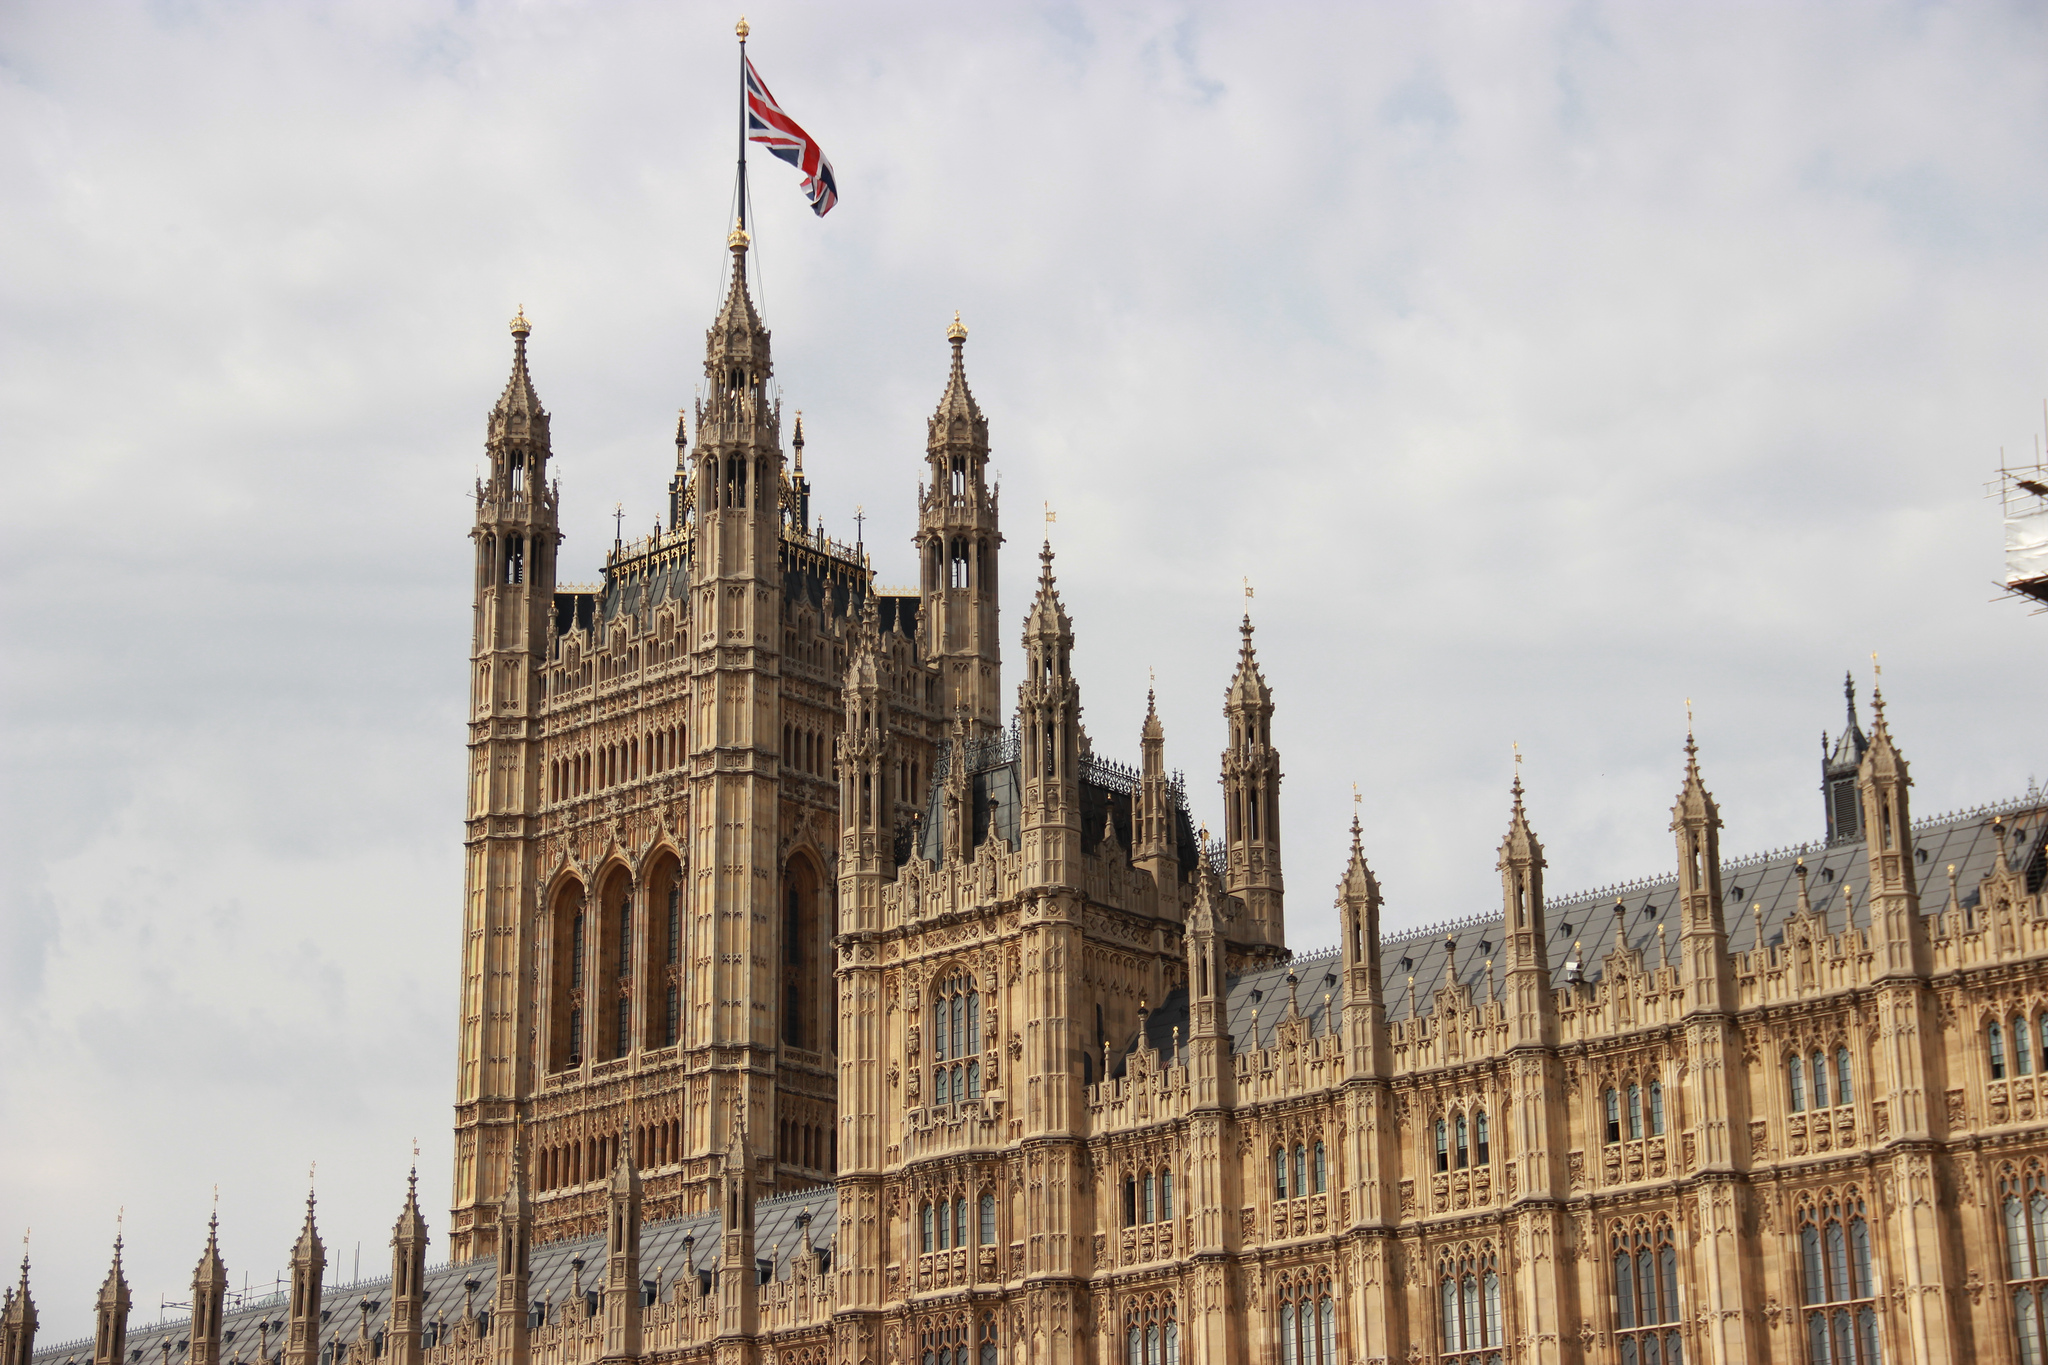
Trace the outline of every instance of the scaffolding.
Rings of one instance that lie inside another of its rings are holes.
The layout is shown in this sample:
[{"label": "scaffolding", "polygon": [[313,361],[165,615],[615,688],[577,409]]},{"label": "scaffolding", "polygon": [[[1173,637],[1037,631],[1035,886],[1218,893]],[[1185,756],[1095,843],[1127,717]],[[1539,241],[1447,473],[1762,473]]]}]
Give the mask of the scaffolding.
[{"label": "scaffolding", "polygon": [[2001,457],[1999,476],[1993,488],[2000,501],[2005,533],[2005,575],[2003,585],[2008,595],[2028,598],[2042,611],[2048,611],[2048,462],[2044,462],[2037,444],[2032,467],[2010,468]]}]

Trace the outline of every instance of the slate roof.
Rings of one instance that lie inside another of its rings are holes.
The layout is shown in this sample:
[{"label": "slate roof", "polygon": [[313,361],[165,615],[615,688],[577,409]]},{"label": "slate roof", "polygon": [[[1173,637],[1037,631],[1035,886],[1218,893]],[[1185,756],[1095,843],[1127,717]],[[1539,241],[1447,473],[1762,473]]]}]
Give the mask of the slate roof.
[{"label": "slate roof", "polygon": [[[1782,942],[1784,919],[1797,908],[1796,861],[1806,859],[1810,902],[1840,930],[1845,885],[1858,888],[1853,923],[1867,928],[1865,841],[1859,838],[1830,844],[1818,842],[1723,861],[1722,876],[1730,952],[1751,952],[1759,940],[1755,905],[1761,906],[1764,945]],[[2038,794],[1915,822],[1912,829],[1916,870],[1924,910],[1937,911],[1947,902],[1947,865],[1955,864],[1959,898],[1965,907],[1976,904],[1977,885],[1995,864],[1998,843],[1993,821],[2003,817],[2009,863],[2024,874],[2032,892],[2048,880],[2048,795]],[[1545,915],[1554,984],[1563,985],[1576,942],[1582,947],[1581,974],[1596,981],[1617,937],[1615,902],[1623,904],[1619,933],[1655,965],[1658,924],[1665,925],[1666,952],[1675,964],[1677,951],[1676,871],[1667,875],[1545,900]],[[1445,960],[1454,939],[1453,977],[1484,995],[1487,958],[1495,959],[1496,991],[1502,974],[1503,919],[1496,913],[1409,930],[1382,940],[1383,993],[1390,1022],[1430,1011],[1435,993],[1444,985]],[[1320,1036],[1342,1017],[1341,965],[1335,948],[1231,978],[1225,996],[1234,1051],[1269,1045],[1288,1002],[1290,971],[1296,1005]],[[1174,1027],[1188,1035],[1188,1004],[1184,987],[1174,992],[1146,1017],[1146,1041],[1163,1052],[1171,1048]]]},{"label": "slate roof", "polygon": [[[837,1194],[830,1185],[756,1201],[756,1261],[774,1258],[774,1278],[790,1277],[793,1259],[809,1247],[829,1250],[836,1230]],[[640,1257],[643,1279],[659,1279],[659,1296],[668,1298],[691,1263],[700,1271],[716,1271],[721,1253],[721,1221],[715,1211],[643,1225]],[[606,1247],[602,1234],[541,1245],[533,1250],[530,1284],[531,1299],[548,1303],[551,1312],[573,1300],[576,1281],[575,1258],[583,1259],[581,1282],[586,1292],[603,1287]],[[425,1321],[444,1319],[451,1325],[462,1318],[467,1297],[470,1312],[489,1308],[495,1292],[495,1258],[486,1256],[463,1263],[430,1267],[425,1274]],[[372,1299],[371,1332],[381,1331],[389,1315],[389,1274],[353,1282],[323,1284],[321,1345],[354,1342],[361,1325],[361,1301]],[[272,1323],[268,1344],[273,1357],[282,1349],[289,1323],[288,1294],[282,1292],[253,1297],[223,1314],[222,1362],[256,1362],[261,1335],[258,1323]],[[189,1350],[189,1315],[165,1320],[161,1325],[142,1321],[139,1313],[130,1319],[127,1341],[130,1365],[179,1365]],[[87,1337],[38,1347],[32,1358],[34,1365],[91,1365],[93,1341]],[[684,1239],[695,1236],[694,1258],[686,1263]],[[811,1219],[807,1232],[798,1221],[807,1212]],[[479,1286],[466,1296],[468,1280]]]}]

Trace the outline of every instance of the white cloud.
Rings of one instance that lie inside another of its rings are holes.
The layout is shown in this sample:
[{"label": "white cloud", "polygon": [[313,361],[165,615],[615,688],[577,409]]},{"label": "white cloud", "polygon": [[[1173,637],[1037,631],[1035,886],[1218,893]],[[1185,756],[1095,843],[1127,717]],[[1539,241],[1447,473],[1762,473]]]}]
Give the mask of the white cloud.
[{"label": "white cloud", "polygon": [[[758,231],[785,398],[804,410],[820,507],[838,534],[862,503],[883,578],[904,580],[924,417],[943,383],[943,326],[958,307],[1006,489],[1011,617],[1022,609],[1042,502],[1051,501],[1091,731],[1106,752],[1133,752],[1148,667],[1157,667],[1170,754],[1208,805],[1243,575],[1256,581],[1260,653],[1278,694],[1296,944],[1324,942],[1352,780],[1396,925],[1468,913],[1491,902],[1511,740],[1520,740],[1557,890],[1661,868],[1686,695],[1738,850],[1815,834],[1815,735],[1839,722],[1838,676],[1881,649],[1923,810],[2012,794],[2040,766],[2019,725],[2039,674],[2040,624],[1991,597],[2000,541],[1980,486],[2001,447],[2026,449],[2042,390],[2044,84],[2039,13],[2023,7],[763,6],[750,13],[761,72],[834,158],[842,205],[814,221],[784,167],[756,157]],[[539,389],[553,411],[573,575],[585,576],[622,500],[631,525],[653,520],[717,295],[730,193],[733,54],[726,11],[668,5],[199,5],[15,5],[0,20],[0,336],[8,767],[0,951],[0,1216],[34,1224],[46,1338],[84,1331],[116,1205],[127,1205],[137,1300],[181,1293],[215,1179],[233,1267],[268,1276],[290,1244],[305,1161],[317,1158],[337,1263],[362,1239],[378,1260],[415,1132],[436,1205],[448,1172],[470,476],[509,355],[503,319],[526,304]]]}]

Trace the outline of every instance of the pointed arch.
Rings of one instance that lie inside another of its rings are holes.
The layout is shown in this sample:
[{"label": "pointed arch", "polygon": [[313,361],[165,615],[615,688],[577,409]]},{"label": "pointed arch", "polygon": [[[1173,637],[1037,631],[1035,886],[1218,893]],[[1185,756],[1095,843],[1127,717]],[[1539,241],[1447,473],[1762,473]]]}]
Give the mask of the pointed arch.
[{"label": "pointed arch", "polygon": [[563,1071],[582,1064],[585,1052],[584,982],[589,930],[584,882],[572,873],[558,877],[548,893],[547,972],[549,995],[545,1016],[548,1029],[545,1052],[549,1071]]},{"label": "pointed arch", "polygon": [[658,839],[643,864],[640,884],[645,888],[644,967],[635,977],[644,981],[637,990],[639,1009],[639,1042],[647,1049],[671,1047],[680,1042],[687,1008],[688,918],[687,887],[680,855],[665,837]]},{"label": "pointed arch", "polygon": [[634,976],[633,965],[635,878],[624,858],[614,855],[601,869],[595,884],[599,887],[590,953],[595,968],[590,978],[589,1034],[592,1060],[608,1060],[626,1055],[634,1043],[632,999],[627,992]]},{"label": "pointed arch", "polygon": [[827,887],[820,861],[808,847],[795,849],[784,863],[780,903],[780,983],[779,1036],[784,1044],[812,1051],[828,1051],[825,1024],[832,1014],[829,1003]]}]

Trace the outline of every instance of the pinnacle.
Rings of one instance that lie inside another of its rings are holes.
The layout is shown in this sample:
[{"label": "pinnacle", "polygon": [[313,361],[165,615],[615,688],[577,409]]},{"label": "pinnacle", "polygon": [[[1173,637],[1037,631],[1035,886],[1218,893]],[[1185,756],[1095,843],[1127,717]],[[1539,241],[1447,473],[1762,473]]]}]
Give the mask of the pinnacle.
[{"label": "pinnacle", "polygon": [[538,415],[544,411],[530,377],[527,355],[527,339],[532,329],[522,307],[510,324],[515,350],[511,374],[495,410],[497,414],[523,413],[529,416]]},{"label": "pinnacle", "polygon": [[732,272],[727,296],[716,318],[713,329],[713,339],[737,327],[752,333],[761,330],[761,321],[747,288],[745,263],[749,239],[744,229],[736,226],[727,241],[733,257]]}]

